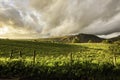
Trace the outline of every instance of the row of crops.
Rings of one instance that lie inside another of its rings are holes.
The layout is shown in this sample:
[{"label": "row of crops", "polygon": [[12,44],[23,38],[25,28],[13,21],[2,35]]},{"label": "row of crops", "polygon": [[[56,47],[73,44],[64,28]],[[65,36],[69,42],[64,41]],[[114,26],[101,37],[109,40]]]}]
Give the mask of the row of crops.
[{"label": "row of crops", "polygon": [[[108,48],[112,45],[110,44],[101,44],[103,43],[96,44],[98,43],[92,44],[93,43],[85,44],[70,44],[50,43],[42,42],[22,41],[18,41],[4,40],[0,40],[0,78],[19,78],[22,80],[57,80],[83,80],[120,80],[120,57],[118,53],[115,53],[118,55],[116,55]],[[118,47],[117,47],[118,51],[120,48]]]}]

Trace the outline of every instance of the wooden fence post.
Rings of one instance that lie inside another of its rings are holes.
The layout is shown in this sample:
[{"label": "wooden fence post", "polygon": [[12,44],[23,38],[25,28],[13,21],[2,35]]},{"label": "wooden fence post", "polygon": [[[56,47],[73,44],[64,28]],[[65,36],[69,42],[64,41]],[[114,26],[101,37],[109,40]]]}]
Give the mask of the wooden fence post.
[{"label": "wooden fence post", "polygon": [[33,56],[33,63],[35,63],[36,59],[36,51],[34,49]]},{"label": "wooden fence post", "polygon": [[11,60],[13,56],[13,50],[11,50],[10,57]]},{"label": "wooden fence post", "polygon": [[116,50],[114,50],[113,53],[113,61],[115,67],[116,65]]},{"label": "wooden fence post", "polygon": [[22,53],[23,52],[19,51],[19,57],[22,58]]},{"label": "wooden fence post", "polygon": [[73,56],[71,52],[70,54],[70,66],[72,66],[73,60]]},{"label": "wooden fence post", "polygon": [[73,55],[71,51],[70,56],[70,63],[69,67],[70,65],[70,70],[71,70],[69,74],[70,75],[69,78],[73,77],[72,72],[73,66],[72,68],[73,62]]},{"label": "wooden fence post", "polygon": [[116,66],[117,64],[117,55],[119,52],[118,48],[119,48],[118,44],[112,44],[109,48],[109,49],[113,55],[113,65]]}]

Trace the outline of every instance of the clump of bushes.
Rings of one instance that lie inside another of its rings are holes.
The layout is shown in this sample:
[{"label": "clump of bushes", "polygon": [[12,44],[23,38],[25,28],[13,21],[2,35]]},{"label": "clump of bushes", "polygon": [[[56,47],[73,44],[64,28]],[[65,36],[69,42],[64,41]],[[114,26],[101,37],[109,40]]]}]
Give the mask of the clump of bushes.
[{"label": "clump of bushes", "polygon": [[76,37],[72,39],[72,43],[79,43],[79,39],[80,38]]}]

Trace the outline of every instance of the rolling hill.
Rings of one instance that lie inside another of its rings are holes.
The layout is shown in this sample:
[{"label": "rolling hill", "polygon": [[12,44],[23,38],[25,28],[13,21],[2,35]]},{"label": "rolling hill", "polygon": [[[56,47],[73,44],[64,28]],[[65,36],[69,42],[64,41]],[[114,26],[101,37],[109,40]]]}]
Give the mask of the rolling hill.
[{"label": "rolling hill", "polygon": [[118,41],[120,41],[120,36],[117,37],[116,37],[109,39],[109,40],[113,42]]},{"label": "rolling hill", "polygon": [[100,38],[94,35],[88,34],[79,34],[77,35],[73,35],[64,37],[59,40],[62,42],[67,42],[72,43],[70,42],[75,43],[81,43],[94,42],[92,43],[97,42],[101,42],[105,39],[101,38]]},{"label": "rolling hill", "polygon": [[43,40],[47,40],[55,42],[59,42],[70,43],[86,43],[91,42],[92,43],[96,43],[105,42],[103,41],[111,43],[118,41],[120,41],[120,36],[108,39],[98,37],[98,36],[91,34],[78,34],[76,35],[72,35],[60,37],[54,38],[48,38]]},{"label": "rolling hill", "polygon": [[95,36],[97,35],[87,34],[79,34],[75,35],[69,35],[61,37],[47,38],[39,39],[35,41],[48,41],[55,42],[68,43],[84,43],[91,42],[95,43],[102,42],[104,39],[105,41],[105,39]]},{"label": "rolling hill", "polygon": [[[91,34],[78,34],[76,35],[70,35],[59,37],[47,38],[33,39],[29,39],[29,41],[42,42],[40,41],[47,42],[52,42],[65,43],[90,43],[88,42],[92,43],[96,43],[105,42],[103,41],[107,42],[106,41],[110,43],[117,42],[115,41],[120,41],[120,36],[108,39],[98,37],[98,36]],[[1,38],[0,40],[2,40]],[[27,38],[26,40],[28,40]]]}]

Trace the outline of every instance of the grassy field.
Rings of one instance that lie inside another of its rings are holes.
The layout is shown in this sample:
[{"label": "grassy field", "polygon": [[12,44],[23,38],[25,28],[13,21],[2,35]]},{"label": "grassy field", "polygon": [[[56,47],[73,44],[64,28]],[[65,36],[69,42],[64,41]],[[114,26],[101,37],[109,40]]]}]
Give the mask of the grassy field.
[{"label": "grassy field", "polygon": [[[22,58],[28,60],[32,60],[33,54],[35,50],[36,52],[36,60],[39,61],[46,59],[48,59],[48,61],[52,61],[50,60],[56,61],[56,59],[61,59],[61,61],[68,61],[71,54],[72,54],[72,59],[83,61],[87,61],[86,60],[99,63],[104,62],[111,62],[112,64],[113,57],[112,59],[113,55],[113,54],[110,53],[109,48],[110,44],[96,43],[83,43],[79,44],[81,43],[64,44],[58,43],[42,42],[25,41],[18,41],[4,40],[0,40],[0,55],[1,59],[9,59],[11,53],[13,53],[13,57],[11,58],[16,59],[18,59],[20,55],[20,52],[21,50]],[[116,61],[119,63],[119,60]],[[116,56],[118,57],[120,56]],[[120,58],[116,58],[118,59]],[[65,59],[67,60],[64,60]]]},{"label": "grassy field", "polygon": [[[2,70],[0,72],[0,77],[9,77],[13,76],[14,77],[18,77],[23,76],[28,78],[29,79],[35,78],[36,80],[40,80],[40,78],[44,78],[47,77],[46,80],[54,78],[59,79],[65,77],[70,80],[78,78],[84,80],[100,80],[103,78],[105,80],[118,80],[120,79],[118,76],[120,75],[116,73],[118,73],[120,69],[119,64],[120,66],[120,57],[118,53],[116,56],[116,60],[115,62],[114,56],[115,56],[109,49],[109,47],[113,44],[94,43],[76,43],[66,44],[58,43],[44,42],[40,42],[20,40],[0,40],[0,66]],[[29,72],[26,70],[32,70],[30,75],[26,74]],[[113,76],[108,76],[108,75],[112,75]],[[19,70],[23,70],[22,72]],[[101,78],[101,76],[105,76],[103,77]],[[13,75],[17,74],[16,75],[16,76]],[[36,72],[33,71],[35,70]]]}]

